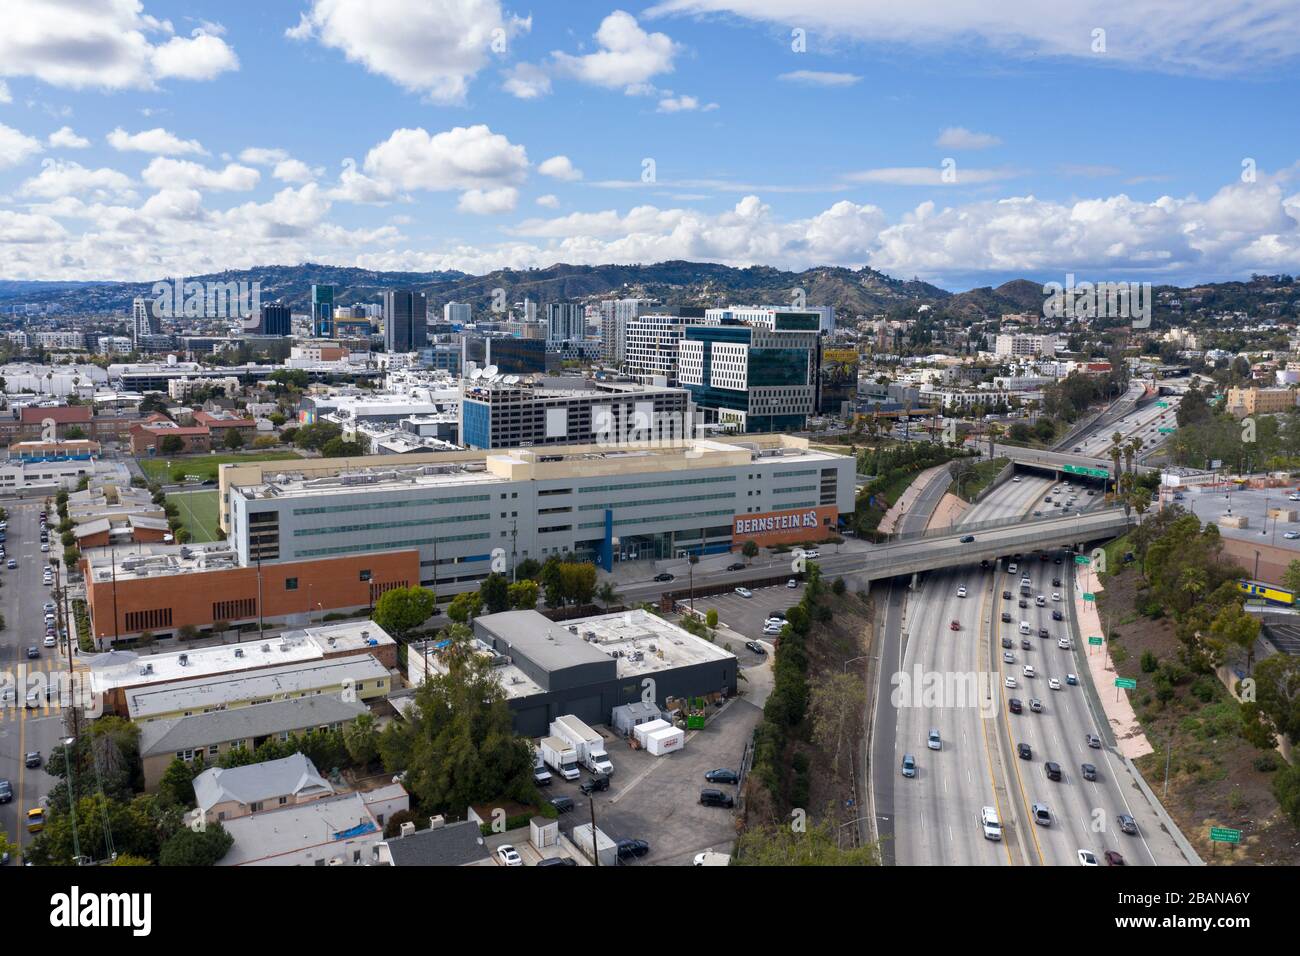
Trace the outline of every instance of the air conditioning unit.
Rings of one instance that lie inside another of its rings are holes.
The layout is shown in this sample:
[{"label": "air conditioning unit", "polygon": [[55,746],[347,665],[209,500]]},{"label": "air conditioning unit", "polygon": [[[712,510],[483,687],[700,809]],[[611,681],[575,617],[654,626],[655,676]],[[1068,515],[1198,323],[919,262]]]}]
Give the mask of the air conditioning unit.
[{"label": "air conditioning unit", "polygon": [[178,662],[181,667],[188,665],[188,655],[184,653],[179,655]]},{"label": "air conditioning unit", "polygon": [[241,658],[244,657],[244,652],[243,648],[236,647],[233,655],[237,658]]},{"label": "air conditioning unit", "polygon": [[400,826],[400,837],[406,837],[415,833],[416,828],[414,822],[410,821],[405,821]]}]

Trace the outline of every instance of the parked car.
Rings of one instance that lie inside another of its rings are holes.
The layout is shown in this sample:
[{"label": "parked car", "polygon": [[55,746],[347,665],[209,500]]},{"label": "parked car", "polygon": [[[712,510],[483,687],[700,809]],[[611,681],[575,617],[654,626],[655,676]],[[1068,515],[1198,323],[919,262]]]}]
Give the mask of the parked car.
[{"label": "parked car", "polygon": [[716,789],[709,788],[705,788],[700,791],[699,804],[707,806],[715,806],[719,807],[730,808],[734,806],[734,799],[728,794]]},{"label": "parked car", "polygon": [[662,572],[654,577],[654,581],[659,582],[670,582],[676,579],[672,573],[666,572]]},{"label": "parked car", "polygon": [[577,862],[571,858],[567,857],[553,857],[540,860],[536,865],[537,867],[548,866],[578,866]]},{"label": "parked car", "polygon": [[744,570],[746,566],[743,562],[736,562],[727,566],[726,570],[729,572]]},{"label": "parked car", "polygon": [[504,844],[497,848],[497,857],[501,864],[510,867],[523,866],[522,858],[512,845]]},{"label": "parked car", "polygon": [[737,772],[733,770],[725,768],[719,768],[705,773],[706,780],[711,783],[715,783],[737,785],[739,782],[739,776]]},{"label": "parked car", "polygon": [[573,799],[568,796],[558,796],[550,799],[551,804],[560,814],[572,811],[575,805]]},{"label": "parked car", "polygon": [[787,580],[786,585],[785,585],[787,589],[797,589],[798,583],[796,579],[792,578]]},{"label": "parked car", "polygon": [[752,598],[753,594],[752,591],[744,587],[735,587],[735,593],[743,598]]},{"label": "parked car", "polygon": [[766,649],[759,643],[755,641],[747,641],[745,645],[748,650],[760,656],[766,656]]},{"label": "parked car", "polygon": [[595,774],[580,785],[580,791],[585,795],[589,795],[595,792],[602,791],[607,791],[609,788],[609,776],[606,774]]},{"label": "parked car", "polygon": [[649,851],[649,845],[647,841],[640,839],[623,838],[616,842],[617,854],[620,860],[645,856]]}]

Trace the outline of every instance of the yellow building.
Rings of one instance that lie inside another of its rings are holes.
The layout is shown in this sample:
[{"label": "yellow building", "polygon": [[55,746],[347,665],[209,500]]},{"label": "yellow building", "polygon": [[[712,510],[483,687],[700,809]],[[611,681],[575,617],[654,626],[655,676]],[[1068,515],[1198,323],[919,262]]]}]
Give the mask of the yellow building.
[{"label": "yellow building", "polygon": [[1271,389],[1262,389],[1257,387],[1239,388],[1234,387],[1228,390],[1227,407],[1230,412],[1238,417],[1252,416],[1258,414],[1270,414],[1294,410],[1296,406],[1296,392],[1290,389],[1275,388]]}]

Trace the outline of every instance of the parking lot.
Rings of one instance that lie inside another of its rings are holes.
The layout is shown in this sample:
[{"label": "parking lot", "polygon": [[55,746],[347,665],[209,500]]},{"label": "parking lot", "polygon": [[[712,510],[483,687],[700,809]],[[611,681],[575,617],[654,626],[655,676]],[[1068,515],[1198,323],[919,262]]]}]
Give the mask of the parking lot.
[{"label": "parking lot", "polygon": [[762,635],[764,622],[769,613],[775,610],[784,611],[800,602],[803,596],[803,585],[800,581],[794,589],[779,585],[752,589],[753,596],[747,599],[733,592],[695,599],[695,609],[703,616],[711,609],[717,609],[719,623],[742,635],[747,639],[770,641],[771,637]]},{"label": "parking lot", "polygon": [[[691,865],[696,854],[710,848],[729,853],[735,837],[735,810],[699,805],[699,790],[711,786],[737,798],[738,786],[707,783],[703,774],[718,767],[738,770],[744,749],[761,717],[761,710],[744,699],[732,699],[711,718],[705,728],[688,733],[684,749],[658,758],[642,750],[632,750],[623,740],[611,737],[608,728],[600,728],[615,769],[609,790],[593,794],[596,826],[612,839],[643,839],[650,845],[646,856],[625,861],[627,865]],[[560,815],[561,830],[571,838],[573,827],[591,821],[591,805],[578,786],[591,775],[584,770],[579,781],[565,782],[557,777],[543,792],[548,798],[563,795],[574,798],[574,811]]]}]

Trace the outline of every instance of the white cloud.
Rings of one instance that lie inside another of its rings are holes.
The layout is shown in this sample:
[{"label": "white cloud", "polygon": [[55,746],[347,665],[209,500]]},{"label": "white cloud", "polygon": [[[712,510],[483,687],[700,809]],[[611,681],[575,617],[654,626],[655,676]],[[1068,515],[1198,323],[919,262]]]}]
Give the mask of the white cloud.
[{"label": "white cloud", "polygon": [[1003,140],[992,134],[972,131],[964,127],[956,126],[943,129],[934,144],[939,147],[960,150],[978,150],[1000,145]]},{"label": "white cloud", "polygon": [[1008,179],[1016,175],[1014,170],[1002,168],[968,168],[957,164],[952,167],[953,173],[952,178],[944,179],[945,170],[939,166],[899,167],[878,168],[849,173],[844,178],[852,182],[910,186],[966,186]]},{"label": "white cloud", "polygon": [[673,60],[678,50],[677,45],[664,33],[648,33],[640,27],[635,17],[623,10],[616,10],[604,18],[595,35],[599,49],[594,53],[576,56],[557,51],[553,55],[557,68],[584,82],[608,88],[634,87],[648,83],[655,75],[673,72]]},{"label": "white cloud", "polygon": [[316,180],[324,173],[323,167],[311,167],[298,159],[287,159],[276,164],[272,172],[272,177],[285,182],[300,184]]},{"label": "white cloud", "polygon": [[783,81],[803,85],[823,87],[845,87],[854,85],[861,81],[862,77],[854,73],[805,70],[798,70],[780,74],[777,78]]},{"label": "white cloud", "polygon": [[[1125,63],[1142,69],[1191,70],[1214,74],[1259,68],[1300,55],[1300,24],[1294,16],[1294,5],[1283,0],[1235,0],[1229,9],[1214,3],[1170,5],[1166,0],[1103,0],[1091,3],[1043,3],[1039,0],[1003,0],[995,5],[982,0],[951,0],[945,3],[900,3],[895,0],[660,0],[644,15],[727,13],[780,26],[784,31],[797,24],[811,33],[891,45],[902,43],[931,49],[958,45],[966,55],[978,39],[996,56],[1071,57],[1102,63]],[[1094,29],[1105,29],[1105,53],[1094,52]]]},{"label": "white cloud", "polygon": [[493,133],[485,124],[458,128],[432,135],[421,128],[395,130],[387,140],[368,151],[363,168],[368,176],[404,190],[431,190],[495,189],[524,181],[528,165],[525,147],[511,143],[504,135]]},{"label": "white cloud", "polygon": [[289,159],[289,154],[285,150],[277,148],[248,147],[239,152],[239,161],[256,165],[271,166]]},{"label": "white cloud", "polygon": [[5,244],[44,243],[63,238],[67,234],[65,228],[55,220],[46,215],[18,213],[6,210],[0,210],[0,247]]},{"label": "white cloud", "polygon": [[112,197],[130,198],[132,181],[127,175],[109,168],[88,169],[75,162],[48,159],[43,162],[41,173],[23,183],[19,189],[20,195],[45,199],[55,199],[64,196],[91,193],[101,199]]},{"label": "white cloud", "polygon": [[546,160],[539,164],[538,170],[540,174],[564,181],[577,181],[583,178],[583,172],[575,167],[566,155],[557,155]]},{"label": "white cloud", "polygon": [[63,126],[48,137],[48,145],[52,148],[82,149],[90,146],[90,140],[80,136],[69,126]]},{"label": "white cloud", "polygon": [[514,210],[517,201],[518,191],[513,187],[501,187],[487,190],[473,189],[463,192],[457,204],[458,211],[481,215],[506,213]]},{"label": "white cloud", "polygon": [[391,202],[395,198],[397,190],[392,184],[373,179],[357,171],[355,160],[347,157],[343,162],[338,185],[329,190],[327,194],[329,199],[354,203],[382,205]]},{"label": "white cloud", "polygon": [[189,39],[174,37],[171,23],[144,13],[140,0],[78,0],[74,2],[50,2],[46,0],[6,0],[5,29],[0,32],[0,71],[9,76],[29,76],[55,86],[76,89],[95,87],[109,90],[152,87],[156,80],[170,77],[205,80],[238,67],[238,57],[211,25],[200,26]]},{"label": "white cloud", "polygon": [[285,35],[296,40],[316,39],[322,45],[339,50],[351,61],[437,103],[463,102],[470,80],[487,64],[494,39],[509,39],[531,29],[531,19],[504,16],[499,0],[313,0],[310,8]]},{"label": "white cloud", "polygon": [[551,209],[558,208],[560,204],[558,197],[553,194],[546,194],[538,197],[535,201],[537,205]]},{"label": "white cloud", "polygon": [[12,96],[8,86],[3,80],[0,80],[0,104],[7,104],[12,103]]},{"label": "white cloud", "polygon": [[111,147],[120,151],[136,151],[163,155],[206,154],[207,152],[197,140],[183,140],[161,127],[133,134],[126,133],[121,127],[117,127],[105,138]]},{"label": "white cloud", "polygon": [[232,163],[220,170],[214,170],[192,161],[155,157],[142,173],[142,181],[156,189],[199,189],[225,191],[247,191],[253,189],[260,180],[260,173],[251,167]]},{"label": "white cloud", "polygon": [[312,167],[301,161],[293,158],[284,149],[274,148],[249,147],[240,152],[239,157],[241,162],[264,166],[272,167],[272,176],[281,181],[300,184],[319,179],[324,173],[323,167]]},{"label": "white cloud", "polygon": [[660,99],[657,110],[658,112],[669,113],[693,111],[711,111],[718,108],[718,103],[701,104],[696,97],[687,95],[667,96]]},{"label": "white cloud", "polygon": [[503,86],[504,90],[519,99],[535,99],[551,94],[551,80],[547,71],[541,66],[524,62],[516,64],[506,71]]},{"label": "white cloud", "polygon": [[153,50],[152,59],[155,75],[160,78],[173,77],[192,80],[209,80],[226,71],[239,70],[239,61],[234,51],[216,34],[201,27],[192,32],[191,38],[174,37]]},{"label": "white cloud", "polygon": [[42,151],[40,141],[0,122],[0,169],[18,165]]}]

